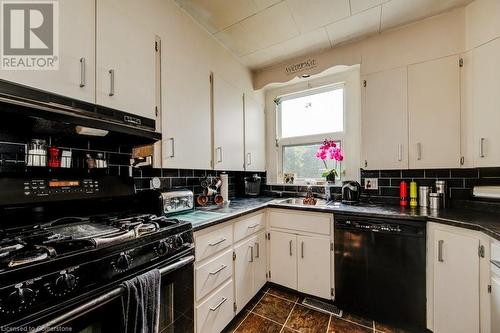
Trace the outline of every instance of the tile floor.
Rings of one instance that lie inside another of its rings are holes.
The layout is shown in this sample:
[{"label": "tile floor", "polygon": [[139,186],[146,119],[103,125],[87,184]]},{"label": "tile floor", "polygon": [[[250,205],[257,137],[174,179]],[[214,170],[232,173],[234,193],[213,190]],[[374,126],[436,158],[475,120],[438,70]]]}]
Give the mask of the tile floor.
[{"label": "tile floor", "polygon": [[320,312],[301,305],[303,297],[288,291],[272,286],[263,288],[224,330],[223,333],[295,333],[293,332],[314,333],[318,332],[326,333],[405,333],[405,331],[397,329],[363,318],[350,314],[344,313],[342,318]]}]

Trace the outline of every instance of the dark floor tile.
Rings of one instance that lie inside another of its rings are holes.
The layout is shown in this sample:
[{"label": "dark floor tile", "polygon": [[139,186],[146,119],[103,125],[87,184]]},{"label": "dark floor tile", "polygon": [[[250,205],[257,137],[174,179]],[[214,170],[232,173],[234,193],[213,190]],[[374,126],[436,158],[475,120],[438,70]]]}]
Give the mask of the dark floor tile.
[{"label": "dark floor tile", "polygon": [[359,324],[363,326],[369,327],[373,327],[373,321],[369,319],[350,313],[344,312],[342,318],[349,321]]},{"label": "dark floor tile", "polygon": [[328,330],[328,333],[369,333],[373,332],[373,329],[358,325],[357,324],[340,319],[334,316],[332,316]]},{"label": "dark floor tile", "polygon": [[286,327],[283,327],[282,331],[281,329],[281,333],[297,333],[297,331]]},{"label": "dark floor tile", "polygon": [[300,332],[304,332],[313,333],[319,332],[324,333],[328,329],[328,325],[330,316],[324,313],[316,311],[300,305],[296,304],[289,318],[285,324],[286,327],[294,329]]},{"label": "dark floor tile", "polygon": [[247,316],[249,313],[249,311],[245,310],[243,310],[224,328],[221,333],[230,333],[234,332]]},{"label": "dark floor tile", "polygon": [[255,307],[265,294],[265,293],[267,289],[268,288],[260,290],[260,291],[249,301],[245,307],[246,309],[250,311]]},{"label": "dark floor tile", "polygon": [[255,332],[264,333],[279,333],[282,326],[276,323],[253,313],[250,313],[239,326],[234,332],[237,333],[257,333]]},{"label": "dark floor tile", "polygon": [[288,300],[292,302],[296,302],[298,299],[299,298],[298,295],[289,291],[279,288],[273,286],[268,290],[268,294],[269,294],[283,298]]},{"label": "dark floor tile", "polygon": [[294,305],[292,302],[273,296],[267,293],[258,303],[253,309],[252,312],[256,313],[265,317],[281,324],[284,324]]},{"label": "dark floor tile", "polygon": [[376,322],[375,323],[375,328],[376,332],[391,333],[409,333],[409,331],[393,327],[392,326]]}]

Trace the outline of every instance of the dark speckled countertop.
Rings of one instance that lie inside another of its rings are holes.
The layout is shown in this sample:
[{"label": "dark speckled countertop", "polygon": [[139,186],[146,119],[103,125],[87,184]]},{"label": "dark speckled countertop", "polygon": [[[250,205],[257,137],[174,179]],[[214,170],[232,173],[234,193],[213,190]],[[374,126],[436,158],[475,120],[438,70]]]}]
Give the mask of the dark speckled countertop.
[{"label": "dark speckled countertop", "polygon": [[228,206],[199,208],[193,213],[189,213],[177,216],[177,218],[191,222],[195,231],[209,227],[267,207],[303,210],[375,217],[418,220],[424,223],[428,221],[446,224],[481,231],[500,241],[500,215],[498,211],[481,209],[465,208],[448,208],[435,211],[423,208],[414,209],[384,204],[369,204],[349,205],[337,203],[330,203],[325,206],[297,206],[283,203],[284,198],[277,199],[265,197],[247,198],[233,199]]}]

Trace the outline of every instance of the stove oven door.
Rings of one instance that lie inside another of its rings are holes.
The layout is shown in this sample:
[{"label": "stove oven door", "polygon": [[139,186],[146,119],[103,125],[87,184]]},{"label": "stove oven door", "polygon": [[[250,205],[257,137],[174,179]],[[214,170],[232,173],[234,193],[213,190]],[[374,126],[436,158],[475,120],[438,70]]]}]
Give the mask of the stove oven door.
[{"label": "stove oven door", "polygon": [[[194,332],[193,285],[193,266],[194,256],[188,255],[164,267],[158,267],[162,273],[160,296],[161,294],[159,333],[190,333]],[[76,333],[97,333],[122,332],[122,313],[120,288],[116,288],[102,295],[98,295],[93,299],[65,313],[38,327],[38,332],[59,330],[60,331]]]}]

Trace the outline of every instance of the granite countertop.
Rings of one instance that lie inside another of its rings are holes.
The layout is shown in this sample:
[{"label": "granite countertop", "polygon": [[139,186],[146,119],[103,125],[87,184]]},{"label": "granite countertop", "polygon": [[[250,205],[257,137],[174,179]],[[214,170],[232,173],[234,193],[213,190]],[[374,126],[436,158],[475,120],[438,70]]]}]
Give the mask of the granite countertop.
[{"label": "granite countertop", "polygon": [[198,208],[193,212],[177,216],[180,220],[192,222],[194,231],[203,229],[241,216],[267,207],[291,209],[365,216],[396,219],[410,219],[425,222],[430,221],[481,231],[495,239],[500,240],[500,215],[497,211],[468,208],[449,208],[438,210],[432,210],[425,208],[405,208],[398,206],[383,204],[362,203],[358,205],[348,205],[336,202],[331,202],[324,206],[308,206],[294,205],[283,203],[285,198],[258,197],[260,198],[240,198],[231,200],[230,204],[226,206],[214,206]]}]

